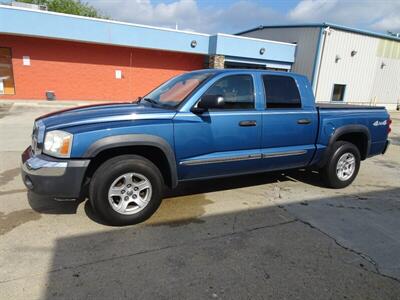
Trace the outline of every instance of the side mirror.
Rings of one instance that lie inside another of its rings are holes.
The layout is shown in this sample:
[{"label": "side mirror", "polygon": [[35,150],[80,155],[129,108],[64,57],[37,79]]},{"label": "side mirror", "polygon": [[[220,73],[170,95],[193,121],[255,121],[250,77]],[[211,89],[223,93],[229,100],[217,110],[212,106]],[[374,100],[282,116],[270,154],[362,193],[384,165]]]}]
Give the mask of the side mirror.
[{"label": "side mirror", "polygon": [[193,113],[202,113],[208,110],[209,109],[215,108],[219,108],[223,107],[224,102],[224,98],[220,95],[204,95],[197,104],[197,107],[194,107],[192,110]]}]

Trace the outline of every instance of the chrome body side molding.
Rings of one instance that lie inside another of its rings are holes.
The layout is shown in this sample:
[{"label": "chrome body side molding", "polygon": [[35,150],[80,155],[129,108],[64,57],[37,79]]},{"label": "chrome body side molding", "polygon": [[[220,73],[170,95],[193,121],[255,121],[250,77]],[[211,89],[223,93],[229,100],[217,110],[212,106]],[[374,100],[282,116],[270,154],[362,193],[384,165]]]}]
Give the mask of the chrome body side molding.
[{"label": "chrome body side molding", "polygon": [[205,164],[220,163],[231,162],[256,159],[261,159],[261,154],[251,154],[249,155],[245,155],[233,156],[221,158],[198,159],[189,160],[185,160],[180,162],[180,165],[188,165],[186,166],[201,165]]},{"label": "chrome body side molding", "polygon": [[305,150],[295,150],[293,151],[278,152],[270,153],[264,153],[262,154],[262,158],[269,158],[282,157],[287,156],[302,155],[308,152]]},{"label": "chrome body side molding", "polygon": [[178,163],[181,165],[190,166],[207,164],[220,163],[232,162],[248,160],[267,158],[272,158],[288,156],[301,155],[308,152],[305,150],[297,150],[293,151],[278,152],[270,153],[256,154],[242,155],[225,157],[217,158],[197,159],[185,160]]}]

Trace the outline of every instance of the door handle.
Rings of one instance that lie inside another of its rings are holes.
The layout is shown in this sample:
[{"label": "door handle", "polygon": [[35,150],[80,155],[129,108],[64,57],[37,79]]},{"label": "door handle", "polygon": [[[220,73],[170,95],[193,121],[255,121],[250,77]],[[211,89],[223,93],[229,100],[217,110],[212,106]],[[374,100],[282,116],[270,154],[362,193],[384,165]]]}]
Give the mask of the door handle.
[{"label": "door handle", "polygon": [[297,122],[298,124],[303,125],[310,124],[311,122],[311,120],[309,119],[299,119]]},{"label": "door handle", "polygon": [[256,126],[256,121],[254,120],[247,120],[245,121],[241,121],[239,122],[239,126],[247,127],[252,126]]}]

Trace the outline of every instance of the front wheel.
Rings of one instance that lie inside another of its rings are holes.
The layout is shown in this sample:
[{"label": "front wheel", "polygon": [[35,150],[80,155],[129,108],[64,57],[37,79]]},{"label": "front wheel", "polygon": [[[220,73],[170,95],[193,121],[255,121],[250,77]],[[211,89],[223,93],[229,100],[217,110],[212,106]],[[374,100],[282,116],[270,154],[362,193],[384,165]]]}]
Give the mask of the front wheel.
[{"label": "front wheel", "polygon": [[343,141],[339,141],[334,143],[327,162],[325,166],[321,169],[321,173],[324,180],[327,185],[332,188],[343,188],[351,184],[354,180],[358,173],[360,166],[360,153],[357,147],[353,144],[348,142]]},{"label": "front wheel", "polygon": [[115,157],[106,161],[96,170],[91,181],[89,191],[89,199],[96,213],[109,224],[114,225],[126,225],[139,223],[149,218],[157,209],[161,203],[162,195],[162,177],[159,170],[152,162],[141,156],[133,155],[125,155]]}]

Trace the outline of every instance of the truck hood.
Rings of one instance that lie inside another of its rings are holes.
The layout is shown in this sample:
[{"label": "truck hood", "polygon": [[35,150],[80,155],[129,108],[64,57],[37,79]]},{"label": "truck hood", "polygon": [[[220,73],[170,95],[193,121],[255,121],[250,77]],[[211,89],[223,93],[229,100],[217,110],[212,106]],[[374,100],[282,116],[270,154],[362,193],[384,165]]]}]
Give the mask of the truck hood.
[{"label": "truck hood", "polygon": [[138,104],[124,102],[126,103],[113,103],[99,104],[84,106],[68,109],[58,111],[42,116],[36,119],[41,121],[47,130],[51,130],[76,126],[87,124],[92,124],[110,122],[151,119],[172,119],[176,112],[175,110],[165,109],[150,106],[150,105],[142,103]]}]

